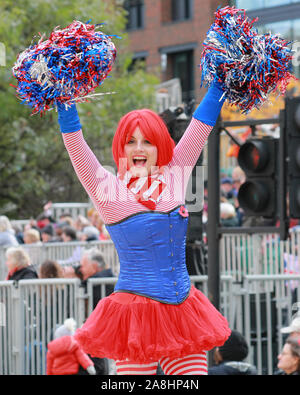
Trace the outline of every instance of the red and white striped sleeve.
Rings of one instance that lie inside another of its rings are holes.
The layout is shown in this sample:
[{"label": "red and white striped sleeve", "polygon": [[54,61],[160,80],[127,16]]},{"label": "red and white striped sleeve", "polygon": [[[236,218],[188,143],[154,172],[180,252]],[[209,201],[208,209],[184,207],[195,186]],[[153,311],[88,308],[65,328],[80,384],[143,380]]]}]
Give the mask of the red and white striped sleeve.
[{"label": "red and white striped sleeve", "polygon": [[67,133],[62,134],[64,142],[70,157],[72,163],[76,173],[79,179],[92,199],[95,199],[97,188],[98,190],[99,179],[101,179],[101,175],[104,176],[106,171],[100,164],[95,156],[89,147],[84,138],[81,131],[77,131],[79,132]]},{"label": "red and white striped sleeve", "polygon": [[212,131],[213,127],[206,124],[194,118],[193,117],[190,123],[174,150],[173,158],[170,164],[171,167],[174,166],[181,169],[181,171],[184,176],[180,181],[182,185],[181,186],[185,192],[188,182],[189,178],[196,163],[206,143],[210,133]]},{"label": "red and white striped sleeve", "polygon": [[191,166],[193,167],[196,163],[205,145],[209,135],[213,128],[212,126],[207,125],[200,121],[194,118],[193,117],[190,123],[174,150],[174,156],[173,154],[172,164],[183,167],[184,166]]},{"label": "red and white striped sleeve", "polygon": [[108,202],[110,195],[115,193],[117,182],[116,176],[107,170],[101,165],[83,137],[82,131],[79,131],[71,133],[66,133],[62,134],[64,143],[67,150],[73,166],[79,180],[83,186],[104,220],[105,214],[102,209]]}]

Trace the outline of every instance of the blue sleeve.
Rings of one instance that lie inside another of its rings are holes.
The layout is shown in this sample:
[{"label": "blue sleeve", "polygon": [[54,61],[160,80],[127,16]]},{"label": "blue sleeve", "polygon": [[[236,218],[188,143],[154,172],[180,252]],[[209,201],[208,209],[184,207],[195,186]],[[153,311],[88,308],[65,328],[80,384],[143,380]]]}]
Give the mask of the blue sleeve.
[{"label": "blue sleeve", "polygon": [[223,90],[217,82],[211,85],[203,99],[195,111],[193,115],[194,118],[210,126],[214,126],[217,120],[224,102],[226,98]]},{"label": "blue sleeve", "polygon": [[64,104],[59,104],[57,105],[58,113],[58,121],[62,133],[70,133],[78,131],[82,128],[80,122],[76,106],[77,105],[73,104],[66,109]]}]

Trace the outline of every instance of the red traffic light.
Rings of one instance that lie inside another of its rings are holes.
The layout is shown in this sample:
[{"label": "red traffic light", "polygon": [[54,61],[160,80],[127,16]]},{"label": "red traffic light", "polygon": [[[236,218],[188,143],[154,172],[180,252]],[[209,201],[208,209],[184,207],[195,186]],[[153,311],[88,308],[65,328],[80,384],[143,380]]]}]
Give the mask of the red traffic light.
[{"label": "red traffic light", "polygon": [[238,158],[238,162],[240,166],[244,171],[246,175],[246,182],[242,184],[238,192],[238,199],[240,207],[243,209],[246,215],[254,216],[273,217],[276,212],[276,156],[278,148],[278,139],[268,138],[252,138],[246,141],[240,148]]},{"label": "red traffic light", "polygon": [[242,169],[246,172],[258,172],[264,169],[268,163],[270,156],[269,147],[264,141],[256,139],[257,140],[249,140],[244,143],[240,148],[238,159],[239,164]]}]

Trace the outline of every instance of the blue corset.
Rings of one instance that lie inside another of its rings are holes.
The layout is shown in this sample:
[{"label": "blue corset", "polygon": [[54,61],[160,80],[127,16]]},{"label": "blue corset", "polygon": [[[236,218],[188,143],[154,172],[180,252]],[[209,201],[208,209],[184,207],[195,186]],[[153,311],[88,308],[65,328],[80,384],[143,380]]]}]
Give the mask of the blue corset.
[{"label": "blue corset", "polygon": [[190,278],[186,267],[185,256],[186,233],[188,222],[188,218],[182,217],[179,213],[179,207],[168,213],[156,212],[141,212],[127,218],[115,224],[107,225],[107,229],[114,243],[118,253],[120,264],[120,272],[115,291],[124,292],[128,292],[149,297],[164,303],[175,304],[179,304],[185,300],[189,293],[190,287]]}]

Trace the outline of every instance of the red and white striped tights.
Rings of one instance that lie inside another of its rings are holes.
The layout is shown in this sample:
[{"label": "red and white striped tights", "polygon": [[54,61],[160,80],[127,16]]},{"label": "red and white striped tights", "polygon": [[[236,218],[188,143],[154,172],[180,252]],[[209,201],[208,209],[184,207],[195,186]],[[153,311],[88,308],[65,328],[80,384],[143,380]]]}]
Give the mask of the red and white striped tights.
[{"label": "red and white striped tights", "polygon": [[[159,362],[162,369],[166,375],[207,375],[207,363],[206,352],[200,352],[202,353],[186,356],[182,358],[173,359],[169,358],[162,358]],[[147,363],[143,364],[136,363],[129,361],[116,361],[117,375],[155,375],[157,370],[158,362]]]}]

